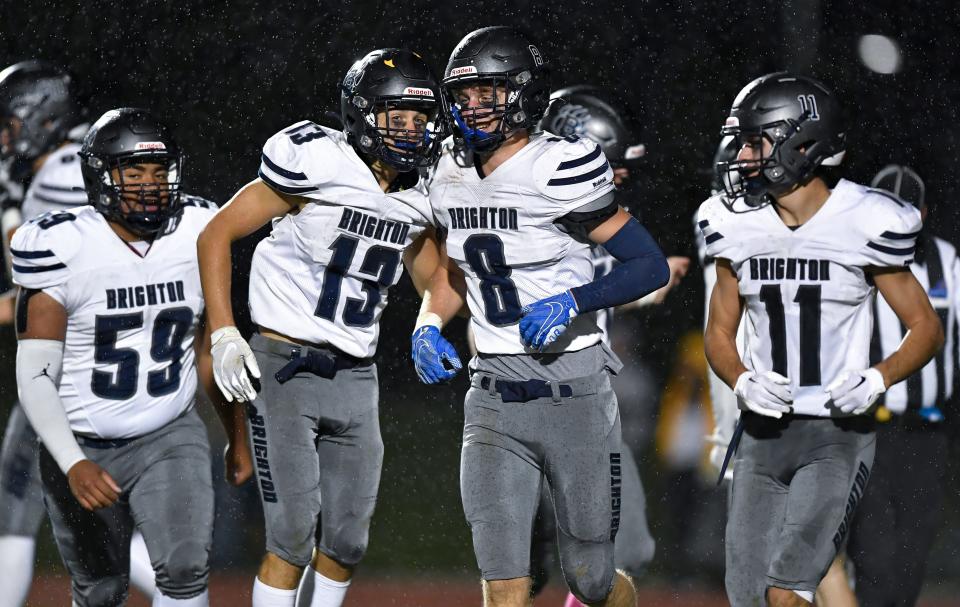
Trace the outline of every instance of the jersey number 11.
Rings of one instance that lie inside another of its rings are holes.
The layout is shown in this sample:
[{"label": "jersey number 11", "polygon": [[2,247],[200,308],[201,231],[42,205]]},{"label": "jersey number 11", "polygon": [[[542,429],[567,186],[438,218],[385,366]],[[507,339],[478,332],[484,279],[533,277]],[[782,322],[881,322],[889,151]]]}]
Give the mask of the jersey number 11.
[{"label": "jersey number 11", "polygon": [[[800,305],[799,334],[800,355],[799,374],[799,386],[821,385],[820,364],[821,316],[820,304],[821,298],[821,285],[800,285],[793,301]],[[772,354],[773,371],[787,377],[788,373],[786,322],[781,290],[779,284],[769,284],[761,287],[758,298],[764,303],[768,319]]]}]

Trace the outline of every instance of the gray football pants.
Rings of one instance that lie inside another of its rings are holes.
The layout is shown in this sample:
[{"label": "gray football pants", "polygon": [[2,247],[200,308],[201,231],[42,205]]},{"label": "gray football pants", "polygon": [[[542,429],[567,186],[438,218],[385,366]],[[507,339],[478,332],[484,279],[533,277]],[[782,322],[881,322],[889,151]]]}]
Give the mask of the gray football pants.
[{"label": "gray football pants", "polygon": [[130,539],[135,527],[141,531],[155,572],[158,592],[173,598],[186,599],[199,595],[207,588],[214,513],[210,452],[205,426],[195,410],[191,410],[155,432],[136,438],[112,441],[78,438],[78,442],[88,458],[106,470],[123,490],[120,499],[110,507],[89,512],[81,507],[70,490],[67,479],[45,448],[40,448],[40,466],[45,501],[60,554],[71,577],[73,601],[81,607],[110,607],[126,603],[128,591]]},{"label": "gray football pants", "polygon": [[378,416],[378,382],[376,366],[372,364],[338,371],[331,380],[302,371],[281,385],[274,374],[289,362],[290,344],[256,335],[249,341],[262,373],[260,394],[248,407],[249,431],[265,518],[267,550],[293,565],[304,567],[310,562],[314,548],[341,564],[349,566],[358,564],[367,549],[369,528],[376,501],[382,465],[383,449]]},{"label": "gray football pants", "polygon": [[[632,577],[638,577],[644,574],[655,553],[656,544],[649,529],[646,513],[646,499],[635,457],[627,444],[621,444],[622,463],[622,494],[620,523],[615,542],[614,562],[618,570],[622,570]],[[556,522],[552,501],[548,487],[544,484],[534,526],[531,568],[535,594],[546,585],[555,558]]]},{"label": "gray football pants", "polygon": [[[621,435],[618,405],[607,372],[553,384],[553,395],[525,402],[504,402],[494,388],[496,378],[484,372],[474,373],[465,403],[465,419],[461,464],[461,492],[466,518],[471,528],[475,554],[484,580],[510,579],[530,576],[532,532],[544,478],[548,484],[555,510],[560,561],[565,580],[576,597],[588,604],[605,599],[614,583],[614,540],[619,524],[622,485]],[[561,386],[570,386],[572,396],[559,396]],[[483,378],[488,378],[488,388],[482,388]]]},{"label": "gray football pants", "polygon": [[735,461],[725,539],[726,553],[726,591],[732,607],[751,607],[765,604],[766,587],[814,592],[844,542],[856,508],[862,496],[873,464],[876,445],[873,419],[865,417],[839,418],[835,419],[803,416],[785,416],[778,420],[746,412],[742,415],[744,430]]},{"label": "gray football pants", "polygon": [[42,490],[38,465],[38,446],[37,437],[21,407],[17,404],[12,409],[8,419],[0,454],[0,537],[8,535],[30,537],[35,537],[45,516],[42,498]]}]

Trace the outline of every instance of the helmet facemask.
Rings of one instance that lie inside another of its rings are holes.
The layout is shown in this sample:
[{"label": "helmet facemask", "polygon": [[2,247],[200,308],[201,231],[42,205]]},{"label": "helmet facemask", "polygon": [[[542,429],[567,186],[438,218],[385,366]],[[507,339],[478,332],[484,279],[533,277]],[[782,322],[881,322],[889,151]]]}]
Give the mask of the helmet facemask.
[{"label": "helmet facemask", "polygon": [[92,156],[85,159],[85,163],[99,172],[98,184],[100,188],[94,197],[98,211],[110,221],[116,222],[140,237],[155,238],[165,233],[182,211],[180,196],[182,156],[158,155],[128,155],[110,159],[106,162]]},{"label": "helmet facemask", "polygon": [[[516,132],[530,127],[531,122],[540,119],[523,107],[524,90],[534,79],[529,71],[524,70],[515,75],[455,80],[444,85],[447,108],[458,143],[475,152],[484,153],[493,152]],[[468,90],[472,90],[478,102],[472,105]]]},{"label": "helmet facemask", "polygon": [[438,127],[439,106],[432,99],[414,100],[389,98],[372,102],[358,95],[350,101],[363,113],[364,125],[363,132],[357,143],[362,151],[381,160],[398,171],[403,172],[431,166],[439,153],[441,138]]},{"label": "helmet facemask", "polygon": [[[803,126],[810,114],[806,112],[797,120],[788,119],[757,126],[743,126],[734,118],[728,119],[728,123],[721,131],[721,136],[733,138],[736,155],[733,159],[718,162],[716,168],[726,195],[731,199],[742,198],[749,207],[759,207],[771,202],[771,197],[783,195],[807,183],[813,178],[815,169],[823,162],[818,158],[817,141],[804,141]],[[740,158],[745,147],[750,147],[757,151],[748,159]]]}]

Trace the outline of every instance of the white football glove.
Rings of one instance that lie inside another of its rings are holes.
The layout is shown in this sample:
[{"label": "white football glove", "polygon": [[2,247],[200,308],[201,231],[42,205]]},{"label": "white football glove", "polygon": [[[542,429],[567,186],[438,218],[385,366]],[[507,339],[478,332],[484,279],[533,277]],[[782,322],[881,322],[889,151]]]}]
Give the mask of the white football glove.
[{"label": "white football glove", "polygon": [[792,396],[789,379],[773,371],[767,371],[761,374],[746,371],[738,378],[733,392],[738,396],[738,406],[743,410],[749,410],[758,414],[775,418],[781,418],[783,414],[792,412]]},{"label": "white football glove", "polygon": [[844,371],[832,382],[825,389],[833,402],[841,411],[848,414],[859,415],[865,412],[872,406],[879,396],[885,392],[886,388],[882,374],[875,367],[857,371]]},{"label": "white football glove", "polygon": [[253,387],[250,376],[259,379],[261,375],[255,356],[247,343],[241,336],[237,328],[232,325],[215,330],[211,335],[211,354],[213,358],[213,370],[214,378],[218,387],[229,403],[235,399],[239,402],[252,401],[256,398],[256,392]]}]

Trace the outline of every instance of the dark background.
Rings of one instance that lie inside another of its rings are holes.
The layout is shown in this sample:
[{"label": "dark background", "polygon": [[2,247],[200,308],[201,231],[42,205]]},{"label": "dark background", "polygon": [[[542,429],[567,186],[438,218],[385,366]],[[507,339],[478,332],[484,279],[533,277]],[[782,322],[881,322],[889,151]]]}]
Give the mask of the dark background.
[{"label": "dark background", "polygon": [[[926,179],[932,231],[951,239],[958,234],[957,179],[960,15],[953,2],[885,2],[790,0],[783,2],[447,2],[414,0],[398,3],[195,2],[5,2],[0,19],[0,66],[30,58],[48,58],[76,74],[92,119],[117,106],[146,106],[172,125],[188,155],[187,190],[223,203],[243,184],[256,177],[261,144],[277,130],[302,119],[321,120],[324,111],[339,108],[338,82],[353,61],[375,47],[406,46],[425,55],[439,74],[450,51],[465,33],[488,24],[514,24],[528,31],[554,69],[554,88],[584,82],[611,88],[633,105],[639,137],[648,147],[645,166],[630,194],[668,254],[692,254],[692,214],[708,192],[708,168],[728,106],[744,83],[766,72],[791,68],[824,80],[845,102],[851,126],[845,175],[856,181],[868,181],[876,170],[890,162],[911,164]],[[367,568],[403,572],[440,571],[473,575],[475,566],[457,489],[463,376],[451,387],[422,390],[408,361],[408,340],[417,302],[407,280],[390,297],[379,354],[386,464]],[[665,306],[630,317],[620,331],[631,331],[628,357],[642,359],[661,383],[671,365],[677,336],[702,322],[702,284],[696,267]],[[225,552],[227,563],[248,568],[261,549],[257,508],[238,510],[240,491],[232,491],[233,508],[218,521],[218,535],[242,535],[245,549]],[[896,39],[905,57],[901,72],[890,76],[870,72],[857,57],[857,41],[862,34],[884,34]],[[667,490],[657,468],[644,463],[655,533]],[[3,339],[0,399],[5,406],[14,399],[12,340]],[[653,572],[679,579],[692,573],[660,559]],[[947,565],[930,573],[937,580],[948,574]],[[649,443],[634,445],[646,462]],[[47,548],[45,565],[58,560]],[[657,537],[669,553],[670,537]],[[945,554],[955,554],[956,543],[949,543]],[[236,269],[244,275],[242,255]]]}]

